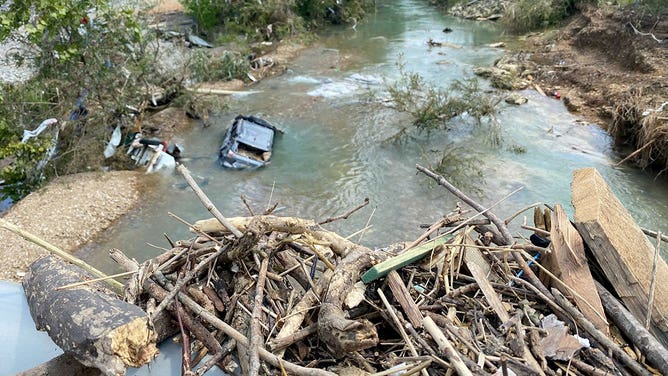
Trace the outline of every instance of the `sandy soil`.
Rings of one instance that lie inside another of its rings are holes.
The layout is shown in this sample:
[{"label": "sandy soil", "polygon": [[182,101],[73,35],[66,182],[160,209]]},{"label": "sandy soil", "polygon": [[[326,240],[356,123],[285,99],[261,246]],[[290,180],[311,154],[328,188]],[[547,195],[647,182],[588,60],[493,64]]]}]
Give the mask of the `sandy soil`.
[{"label": "sandy soil", "polygon": [[[73,252],[92,240],[103,231],[113,225],[116,220],[134,208],[140,199],[140,188],[139,181],[141,173],[132,171],[120,171],[107,173],[95,172],[78,174],[61,177],[53,180],[45,187],[27,196],[16,204],[4,215],[3,219],[19,227],[40,237],[65,251]],[[47,253],[43,249],[4,229],[0,229],[0,279],[7,280],[20,281],[29,264]]]}]

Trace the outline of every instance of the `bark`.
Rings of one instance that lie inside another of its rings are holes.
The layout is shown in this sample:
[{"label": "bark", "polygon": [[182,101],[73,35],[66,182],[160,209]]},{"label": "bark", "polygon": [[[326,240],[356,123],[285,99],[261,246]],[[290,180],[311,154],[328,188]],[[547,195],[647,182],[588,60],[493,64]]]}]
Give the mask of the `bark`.
[{"label": "bark", "polygon": [[70,289],[54,290],[61,286],[94,278],[81,268],[66,263],[51,256],[34,261],[24,279],[23,284],[31,314],[39,330],[45,330],[54,342],[66,352],[72,355],[84,365],[98,368],[107,375],[124,375],[127,367],[139,367],[149,362],[157,353],[156,334],[146,313],[136,306],[120,300],[113,294],[98,284],[88,285]]}]

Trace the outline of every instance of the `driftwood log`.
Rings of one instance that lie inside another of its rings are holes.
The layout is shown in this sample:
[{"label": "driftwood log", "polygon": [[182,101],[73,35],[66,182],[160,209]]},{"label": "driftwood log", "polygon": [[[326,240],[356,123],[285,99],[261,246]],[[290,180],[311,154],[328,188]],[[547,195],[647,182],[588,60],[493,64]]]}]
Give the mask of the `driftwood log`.
[{"label": "driftwood log", "polygon": [[39,330],[45,330],[54,342],[67,353],[72,355],[84,365],[97,368],[107,375],[125,375],[126,367],[139,367],[149,362],[157,354],[156,335],[146,313],[136,306],[118,299],[115,295],[98,283],[66,289],[58,289],[59,287],[89,279],[95,278],[79,267],[66,263],[52,256],[48,256],[34,262],[30,267],[24,279],[23,284],[31,314]]}]

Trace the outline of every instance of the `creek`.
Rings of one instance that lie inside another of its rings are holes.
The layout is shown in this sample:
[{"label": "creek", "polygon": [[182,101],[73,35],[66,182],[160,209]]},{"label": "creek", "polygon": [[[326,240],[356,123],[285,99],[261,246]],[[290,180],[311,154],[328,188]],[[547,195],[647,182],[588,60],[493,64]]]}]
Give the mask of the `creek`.
[{"label": "creek", "polygon": [[[281,215],[321,220],[343,214],[369,198],[371,203],[348,218],[325,226],[368,247],[380,247],[401,241],[412,241],[421,233],[420,224],[430,224],[454,208],[458,199],[422,175],[416,174],[415,164],[433,165],[444,149],[457,156],[450,163],[459,163],[459,179],[481,204],[490,206],[516,189],[523,189],[499,204],[494,210],[502,218],[529,204],[537,202],[562,203],[571,216],[570,185],[574,169],[596,167],[642,227],[668,232],[668,179],[623,166],[614,167],[619,158],[613,150],[611,138],[596,124],[587,124],[568,112],[562,102],[530,91],[520,92],[530,100],[519,107],[500,103],[498,116],[502,140],[499,146],[489,144],[484,127],[470,127],[470,121],[460,118],[453,120],[453,131],[421,134],[413,130],[403,144],[385,142],[410,121],[409,117],[368,98],[382,96],[386,83],[399,79],[399,61],[407,72],[416,72],[436,87],[447,88],[454,80],[471,77],[474,66],[490,66],[504,51],[486,46],[497,41],[514,42],[498,24],[457,19],[444,15],[421,0],[397,0],[379,3],[375,12],[353,29],[348,26],[329,29],[321,35],[318,45],[302,53],[282,76],[264,80],[251,88],[259,93],[232,97],[229,111],[218,116],[210,128],[195,127],[178,140],[185,148],[186,166],[221,212],[228,217],[249,215],[240,195],[245,195],[256,214],[278,200]],[[115,271],[106,250],[117,247],[140,261],[152,257],[168,246],[163,233],[175,240],[192,237],[184,225],[170,216],[170,212],[190,222],[211,216],[177,173],[151,176],[148,192],[140,207],[106,232],[95,244],[81,251],[79,256],[104,270]],[[221,168],[215,159],[226,128],[237,114],[259,115],[286,132],[276,138],[271,166],[253,171],[232,171]],[[429,38],[462,47],[428,47]],[[512,230],[517,230],[522,218],[514,220]],[[442,32],[448,26],[453,32]]]}]

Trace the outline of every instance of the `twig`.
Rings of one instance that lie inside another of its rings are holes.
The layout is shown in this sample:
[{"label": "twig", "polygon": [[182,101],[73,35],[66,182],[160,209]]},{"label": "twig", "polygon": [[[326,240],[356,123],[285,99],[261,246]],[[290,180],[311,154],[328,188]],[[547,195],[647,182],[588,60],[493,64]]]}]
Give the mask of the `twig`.
[{"label": "twig", "polygon": [[[405,331],[401,322],[397,316],[395,311],[393,307],[392,307],[380,287],[377,291],[382,301],[385,306],[387,311],[394,323],[396,327],[410,351],[413,356],[419,356],[410,338]],[[425,369],[421,372],[425,376],[429,376]]]},{"label": "twig", "polygon": [[[35,244],[43,248],[53,254],[75,265],[80,267],[94,275],[101,278],[106,278],[107,275],[80,259],[62,250],[54,245],[31,233],[22,229],[15,225],[1,218],[0,219],[0,227],[12,232],[26,240]],[[123,295],[124,285],[113,279],[104,279],[104,282],[108,284],[114,291],[120,295]]]},{"label": "twig", "polygon": [[658,39],[654,34],[641,32],[635,28],[631,22],[627,22],[627,26],[628,25],[633,29],[636,34],[638,34],[642,36],[651,36],[652,39],[659,43],[663,43],[663,40]]},{"label": "twig", "polygon": [[247,200],[247,198],[246,196],[242,194],[240,197],[242,201],[246,207],[249,212],[250,216],[254,216],[255,215]]},{"label": "twig", "polygon": [[318,222],[318,225],[322,225],[328,223],[338,220],[342,219],[346,219],[351,215],[364,207],[369,204],[369,198],[365,198],[363,203],[354,208],[342,215],[334,217],[329,218],[320,222]]},{"label": "twig", "polygon": [[237,238],[240,238],[244,235],[226,219],[215,206],[201,189],[192,177],[187,168],[183,164],[179,164],[176,169],[184,178],[188,184],[193,190],[202,203],[209,212],[228,230]]},{"label": "twig", "polygon": [[539,206],[543,204],[542,202],[539,202],[532,204],[525,207],[519,210],[504,220],[504,222],[507,226],[511,221],[522,213],[537,206]]},{"label": "twig", "polygon": [[102,281],[104,281],[108,279],[126,276],[136,273],[135,271],[131,271],[129,272],[125,272],[107,276],[88,280],[70,284],[58,287],[54,289],[55,291],[72,288],[97,282]]},{"label": "twig", "polygon": [[614,167],[618,167],[648,147],[653,144],[656,139],[652,139],[644,145],[633,152],[620,161],[614,165]]},{"label": "twig", "polygon": [[252,311],[250,339],[249,358],[249,369],[248,374],[251,376],[255,376],[259,374],[260,365],[259,354],[259,349],[263,341],[260,324],[260,318],[262,310],[264,291],[268,266],[268,256],[262,259],[260,266],[260,269],[256,283],[253,311]]},{"label": "twig", "polygon": [[201,270],[218,257],[221,253],[227,249],[227,246],[219,249],[215,252],[202,261],[194,268],[190,270],[186,273],[184,277],[176,282],[175,287],[161,303],[156,308],[153,314],[154,316],[160,313],[170,302],[176,295],[184,285],[197,275]]},{"label": "twig", "polygon": [[643,232],[647,235],[655,238],[660,235],[660,239],[665,242],[668,243],[668,236],[664,234],[660,234],[659,232],[651,230],[645,228],[641,228]]},{"label": "twig", "polygon": [[656,238],[657,240],[653,262],[649,292],[649,294],[645,324],[645,328],[648,329],[650,328],[652,312],[653,308],[655,292],[656,284],[656,277],[658,260],[661,242],[661,232],[658,232]]},{"label": "twig", "polygon": [[429,316],[426,316],[422,324],[437,344],[439,349],[449,360],[451,365],[460,376],[473,376],[472,373],[465,364],[457,351],[445,336],[441,330]]},{"label": "twig", "polygon": [[187,333],[184,327],[182,319],[182,314],[183,312],[178,300],[174,300],[174,310],[177,320],[181,334],[182,344],[182,363],[181,374],[185,376],[186,375],[192,374],[191,356],[190,352],[191,352],[190,338]]}]

